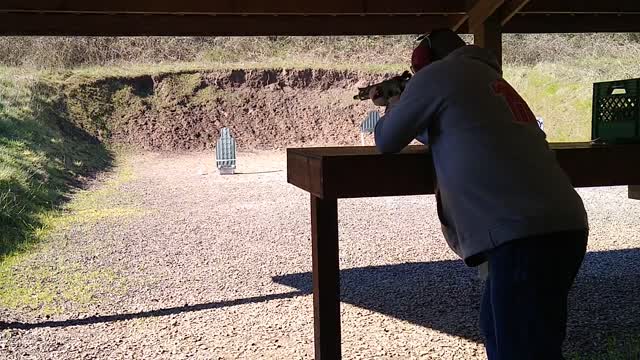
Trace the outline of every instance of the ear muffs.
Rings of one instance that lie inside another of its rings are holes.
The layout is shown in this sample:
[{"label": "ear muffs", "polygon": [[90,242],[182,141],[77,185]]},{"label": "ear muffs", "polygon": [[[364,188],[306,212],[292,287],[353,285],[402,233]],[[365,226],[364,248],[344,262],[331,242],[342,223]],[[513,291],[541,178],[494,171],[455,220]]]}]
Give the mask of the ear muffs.
[{"label": "ear muffs", "polygon": [[420,43],[413,51],[411,61],[411,68],[413,73],[417,73],[421,69],[428,65],[433,61],[432,58],[431,42],[428,35],[422,38]]}]

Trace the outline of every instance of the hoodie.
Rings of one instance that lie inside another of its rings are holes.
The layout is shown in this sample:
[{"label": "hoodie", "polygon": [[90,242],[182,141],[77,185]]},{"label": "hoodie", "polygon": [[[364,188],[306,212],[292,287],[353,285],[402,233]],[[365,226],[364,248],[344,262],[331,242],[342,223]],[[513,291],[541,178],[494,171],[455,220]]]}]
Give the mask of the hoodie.
[{"label": "hoodie", "polygon": [[389,108],[376,125],[375,138],[377,148],[383,153],[397,153],[415,139],[430,146],[437,179],[438,214],[444,236],[450,248],[460,256],[468,266],[476,266],[485,261],[487,251],[516,239],[562,231],[588,229],[588,222],[583,203],[549,148],[544,132],[538,127],[536,119],[526,103],[502,77],[500,65],[489,51],[475,46],[466,46],[456,50],[443,59],[421,69],[408,83],[398,102]]}]

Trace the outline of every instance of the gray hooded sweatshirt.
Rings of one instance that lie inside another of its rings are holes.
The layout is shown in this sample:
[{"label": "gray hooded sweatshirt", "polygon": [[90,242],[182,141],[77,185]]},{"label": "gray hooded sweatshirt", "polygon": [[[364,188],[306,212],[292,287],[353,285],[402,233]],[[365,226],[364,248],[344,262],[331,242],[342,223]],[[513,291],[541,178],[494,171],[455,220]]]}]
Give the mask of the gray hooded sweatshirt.
[{"label": "gray hooded sweatshirt", "polygon": [[375,131],[376,147],[383,153],[397,153],[415,139],[430,146],[438,182],[438,213],[445,238],[450,247],[470,266],[476,266],[485,261],[487,251],[512,240],[561,231],[588,229],[588,222],[583,203],[549,148],[544,132],[538,126],[534,115],[524,101],[502,77],[502,71],[494,56],[487,50],[474,46],[466,46],[453,52],[445,58],[421,69],[409,82],[399,101],[389,108],[377,124]]}]

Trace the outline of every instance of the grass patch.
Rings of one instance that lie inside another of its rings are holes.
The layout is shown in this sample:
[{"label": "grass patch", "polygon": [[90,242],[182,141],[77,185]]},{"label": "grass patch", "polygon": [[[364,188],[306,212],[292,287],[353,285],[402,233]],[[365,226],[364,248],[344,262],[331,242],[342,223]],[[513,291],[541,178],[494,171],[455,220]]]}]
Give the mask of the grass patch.
[{"label": "grass patch", "polygon": [[222,100],[233,101],[234,97],[232,92],[220,90],[212,86],[208,86],[196,92],[191,99],[191,102],[196,105],[203,106],[207,106],[213,103],[218,99]]},{"label": "grass patch", "polygon": [[640,67],[637,60],[637,46],[629,45],[629,50],[613,49],[609,55],[592,56],[585,54],[552,62],[544,61],[531,65],[525,65],[509,64],[504,67],[505,78],[518,90],[527,101],[536,115],[545,118],[545,131],[548,135],[548,140],[554,142],[579,141],[591,141],[592,107],[593,83],[640,77]]},{"label": "grass patch", "polygon": [[97,295],[109,290],[109,293],[121,293],[126,290],[122,280],[111,269],[89,270],[84,265],[77,263],[60,262],[52,264],[41,265],[29,264],[33,256],[27,253],[22,253],[4,260],[0,265],[0,306],[9,309],[31,311],[44,315],[53,315],[61,313],[65,308],[72,307],[76,310],[85,310],[87,306],[96,302]]},{"label": "grass patch", "polygon": [[65,199],[67,193],[76,185],[78,178],[108,167],[111,161],[111,153],[93,137],[73,124],[64,102],[64,95],[51,84],[32,74],[23,74],[0,67],[0,263],[6,255],[25,250],[38,240],[37,232],[45,226],[42,220],[50,212],[56,210]]},{"label": "grass patch", "polygon": [[570,79],[562,70],[569,70],[552,64],[540,64],[533,67],[505,67],[505,77],[521,94],[529,104],[535,114],[543,118],[548,140],[552,142],[587,141],[591,140],[591,100],[592,84],[588,79],[582,78]]},{"label": "grass patch", "polygon": [[295,60],[286,60],[273,58],[262,61],[254,61],[250,60],[231,62],[221,62],[205,61],[158,64],[151,64],[137,63],[122,65],[94,66],[86,66],[68,70],[51,71],[45,72],[47,76],[60,81],[66,81],[83,82],[106,78],[125,77],[156,76],[179,73],[190,73],[214,71],[235,70],[240,69],[253,70],[288,69],[298,70],[309,69],[324,69],[340,71],[351,71],[377,74],[396,73],[408,70],[408,64],[399,62],[379,64],[371,63],[333,63],[323,59]]},{"label": "grass patch", "polygon": [[92,223],[109,219],[122,219],[140,215],[143,211],[133,207],[114,204],[114,199],[121,202],[123,194],[119,191],[119,187],[135,178],[131,165],[120,158],[115,165],[115,173],[95,190],[82,190],[75,193],[73,199],[59,209],[40,214],[40,227],[32,233],[33,238],[51,240],[32,244],[29,252],[14,252],[4,257],[0,264],[0,306],[11,309],[33,311],[43,315],[54,315],[71,306],[76,310],[82,310],[97,300],[98,295],[107,291],[111,294],[119,294],[126,290],[123,280],[110,269],[91,269],[83,264],[58,260],[54,262],[38,262],[40,258],[48,259],[46,255],[53,248],[69,248],[69,251],[80,251],[62,233],[73,225]]},{"label": "grass patch", "polygon": [[49,214],[48,219],[44,221],[50,231],[57,231],[78,224],[94,223],[108,219],[114,218],[118,220],[127,219],[142,215],[144,212],[140,209],[127,204],[119,204],[126,195],[118,188],[122,185],[135,179],[132,167],[123,156],[119,156],[114,165],[115,172],[96,189],[82,190],[74,194],[73,200],[64,206],[60,212]]},{"label": "grass patch", "polygon": [[602,354],[594,355],[583,355],[575,353],[568,356],[568,360],[636,360],[640,359],[640,336],[617,338],[612,337],[608,339],[606,349],[604,349]]}]

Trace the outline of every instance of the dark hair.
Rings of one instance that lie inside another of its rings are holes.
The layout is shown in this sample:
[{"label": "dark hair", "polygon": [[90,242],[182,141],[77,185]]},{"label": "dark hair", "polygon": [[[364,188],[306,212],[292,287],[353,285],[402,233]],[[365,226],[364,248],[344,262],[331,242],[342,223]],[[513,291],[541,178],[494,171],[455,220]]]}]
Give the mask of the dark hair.
[{"label": "dark hair", "polygon": [[431,60],[434,61],[442,59],[457,49],[466,45],[465,41],[456,33],[450,29],[446,28],[438,28],[440,29],[435,29],[426,37],[422,41],[420,45],[425,45],[430,47],[431,51]]}]

